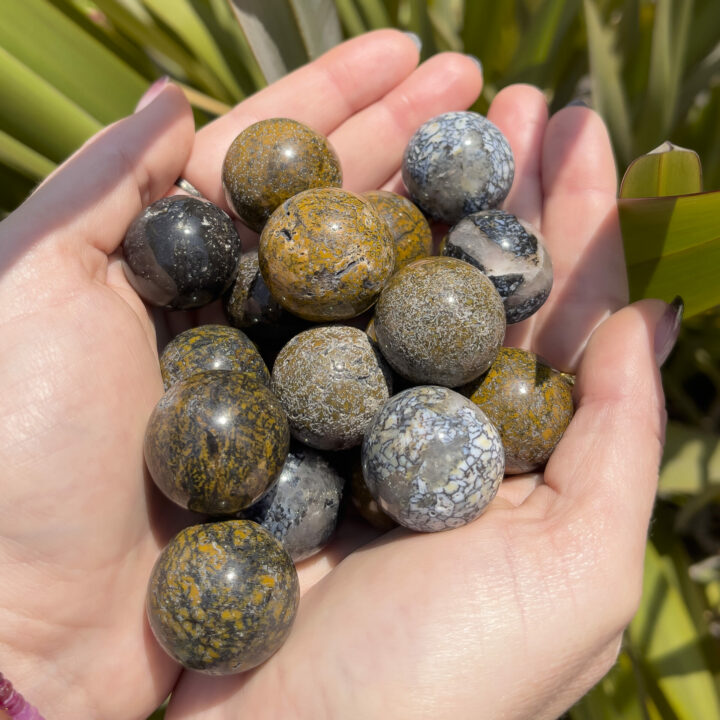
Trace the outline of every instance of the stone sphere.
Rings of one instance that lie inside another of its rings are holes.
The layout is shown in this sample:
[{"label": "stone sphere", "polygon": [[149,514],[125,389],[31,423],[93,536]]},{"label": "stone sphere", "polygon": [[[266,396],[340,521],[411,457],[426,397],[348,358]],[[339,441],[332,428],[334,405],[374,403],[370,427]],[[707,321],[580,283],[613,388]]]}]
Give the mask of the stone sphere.
[{"label": "stone sphere", "polygon": [[173,385],[158,402],[149,420],[144,443],[145,459],[152,478],[163,493],[177,504],[197,512],[218,515],[234,514],[255,502],[278,477],[288,452],[290,437],[287,419],[279,402],[267,387],[238,373],[227,371],[211,371],[194,375]]},{"label": "stone sphere", "polygon": [[287,414],[292,434],[300,441],[315,448],[329,450],[347,449],[360,443],[366,428],[375,414],[390,396],[390,373],[382,358],[363,331],[349,326],[324,326],[310,329],[292,338],[279,353],[272,370],[272,387]]},{"label": "stone sphere", "polygon": [[460,394],[440,386],[417,386],[398,394],[385,404],[368,429],[362,444],[362,468],[367,487],[383,511],[403,526],[416,531],[431,532],[459,527],[477,518],[495,496],[503,476],[503,448],[498,431],[479,408]]},{"label": "stone sphere", "polygon": [[478,113],[457,111],[443,114],[429,120],[416,131],[405,150],[402,166],[402,177],[412,199],[430,218],[452,225],[470,213],[498,206],[509,193],[514,177],[514,159],[508,141],[494,124]]},{"label": "stone sphere", "polygon": [[222,167],[222,180],[228,204],[243,222],[259,233],[272,212],[284,201],[305,190],[318,187],[341,187],[342,175],[339,159],[327,138],[298,121],[285,118],[272,118],[255,123],[239,133],[228,150]]},{"label": "stone sphere", "polygon": [[165,348],[160,358],[160,367],[166,391],[175,383],[200,372],[219,370],[228,370],[240,373],[269,387],[270,377],[268,370],[254,343],[242,331],[224,325],[208,324],[189,329],[176,336]]},{"label": "stone sphere", "polygon": [[130,283],[139,295],[150,304],[171,309],[188,309],[200,307],[220,298],[233,280],[241,254],[241,243],[231,219],[224,211],[207,201],[195,197],[173,196],[160,199],[143,210],[133,221],[128,229],[122,244],[125,273]]},{"label": "stone sphere", "polygon": [[454,387],[468,382],[486,371],[494,359],[503,341],[505,330],[505,313],[501,298],[491,281],[477,268],[454,258],[434,257],[417,261],[394,275],[381,295],[376,307],[374,329],[382,354],[399,374],[415,383],[427,383]]},{"label": "stone sphere", "polygon": [[299,603],[299,583],[292,560],[279,542],[263,528],[252,522],[243,520],[229,520],[192,526],[181,530],[162,551],[152,571],[148,588],[146,606],[150,626],[158,642],[171,657],[186,668],[211,675],[226,675],[246,671],[264,662],[281,646],[289,634]]},{"label": "stone sphere", "polygon": [[535,354],[525,350],[503,347],[487,373],[462,390],[481,409],[499,430],[505,450],[506,464],[506,474],[515,474],[539,470],[545,465],[573,416],[572,388],[565,375],[555,370]]},{"label": "stone sphere", "polygon": [[361,457],[359,454],[352,463],[350,471],[350,499],[353,506],[358,513],[367,523],[380,530],[387,531],[397,527],[397,523],[381,509],[378,503],[370,492],[363,477]]},{"label": "stone sphere", "polygon": [[253,506],[242,512],[242,516],[263,526],[281,542],[295,562],[308,558],[323,548],[330,539],[336,527],[345,481],[319,452],[299,445],[290,451],[277,482]]},{"label": "stone sphere", "polygon": [[540,308],[550,294],[553,281],[552,262],[545,248],[541,233],[529,224],[502,210],[489,210],[471,214],[459,221],[448,233],[442,244],[441,255],[458,258],[476,266],[493,281],[504,303],[507,323],[516,323],[528,318]]},{"label": "stone sphere", "polygon": [[392,272],[395,260],[394,244],[386,224],[379,216],[370,203],[359,196],[336,188],[322,188],[303,192],[284,202],[271,216],[261,234],[259,249],[260,270],[272,294],[285,309],[305,319],[318,322],[347,319],[357,316],[373,305]]},{"label": "stone sphere", "polygon": [[421,212],[410,200],[398,194],[387,191],[378,190],[364,193],[363,197],[370,201],[380,216],[387,224],[395,243],[396,259],[393,273],[419,259],[432,255],[433,247],[432,233],[429,224]]}]

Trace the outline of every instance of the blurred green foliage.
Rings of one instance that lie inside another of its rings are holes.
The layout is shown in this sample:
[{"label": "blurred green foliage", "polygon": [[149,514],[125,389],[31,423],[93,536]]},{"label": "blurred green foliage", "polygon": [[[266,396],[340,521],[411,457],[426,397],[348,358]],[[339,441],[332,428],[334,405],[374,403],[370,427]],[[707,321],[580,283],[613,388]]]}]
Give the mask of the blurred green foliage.
[{"label": "blurred green foliage", "polygon": [[14,209],[44,176],[102,126],[130,112],[151,81],[166,73],[185,87],[200,125],[258,89],[349,36],[389,25],[417,33],[423,41],[423,58],[447,49],[479,56],[484,66],[485,87],[475,109],[484,112],[500,88],[515,82],[533,83],[543,90],[553,111],[579,98],[597,109],[608,123],[620,169],[667,140],[695,151],[702,162],[705,177],[695,176],[686,156],[670,156],[689,169],[676,176],[654,158],[644,163],[621,205],[631,283],[635,297],[652,291],[664,297],[686,287],[692,317],[684,323],[680,343],[663,372],[671,421],[652,536],[647,556],[644,599],[614,670],[569,713],[573,720],[611,718],[720,720],[719,654],[720,553],[720,314],[712,306],[718,301],[712,263],[720,237],[716,199],[709,195],[648,201],[643,196],[720,189],[720,14],[717,0],[271,0],[1,0],[0,21],[0,217]]}]

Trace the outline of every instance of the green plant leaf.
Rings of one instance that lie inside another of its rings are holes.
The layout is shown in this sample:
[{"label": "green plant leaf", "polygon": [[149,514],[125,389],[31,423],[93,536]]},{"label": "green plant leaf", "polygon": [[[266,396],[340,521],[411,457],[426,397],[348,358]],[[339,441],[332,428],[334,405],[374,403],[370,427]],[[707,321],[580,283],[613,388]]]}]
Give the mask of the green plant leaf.
[{"label": "green plant leaf", "polygon": [[677,495],[695,495],[714,488],[720,490],[720,437],[687,425],[670,421],[667,426],[665,446],[658,491],[662,497],[671,497]]},{"label": "green plant leaf", "polygon": [[366,22],[368,29],[376,29],[391,26],[390,18],[387,10],[381,0],[350,0],[361,12]]},{"label": "green plant leaf", "polygon": [[699,157],[694,151],[678,147],[666,142],[651,152],[634,160],[625,173],[620,190],[620,198],[646,198],[698,193],[702,191],[702,169]]},{"label": "green plant leaf", "polygon": [[30,179],[36,181],[40,181],[56,167],[56,163],[54,163],[31,148],[27,147],[11,136],[0,130],[0,162]]}]

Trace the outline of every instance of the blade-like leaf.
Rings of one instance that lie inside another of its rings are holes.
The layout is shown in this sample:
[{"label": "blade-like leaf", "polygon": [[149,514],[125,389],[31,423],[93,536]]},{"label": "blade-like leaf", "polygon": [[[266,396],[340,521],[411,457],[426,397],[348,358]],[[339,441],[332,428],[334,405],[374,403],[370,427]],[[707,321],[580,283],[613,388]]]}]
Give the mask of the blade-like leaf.
[{"label": "blade-like leaf", "polygon": [[666,440],[658,490],[660,495],[666,497],[677,495],[692,495],[702,493],[713,487],[720,489],[720,436],[672,421],[667,425]]},{"label": "blade-like leaf", "polygon": [[621,185],[620,194],[621,198],[638,198],[657,197],[697,193],[702,192],[702,169],[699,157],[694,151],[675,146],[670,143],[665,143],[652,151],[634,160],[626,172]]},{"label": "blade-like leaf", "polygon": [[0,162],[34,181],[40,181],[56,167],[54,163],[31,148],[27,147],[11,136],[0,130]]}]

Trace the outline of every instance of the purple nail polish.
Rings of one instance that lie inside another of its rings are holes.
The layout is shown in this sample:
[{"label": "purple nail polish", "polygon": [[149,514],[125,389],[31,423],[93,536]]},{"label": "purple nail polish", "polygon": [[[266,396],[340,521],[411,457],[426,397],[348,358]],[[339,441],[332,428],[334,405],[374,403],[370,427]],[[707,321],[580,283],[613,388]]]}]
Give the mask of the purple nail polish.
[{"label": "purple nail polish", "polygon": [[146,107],[159,95],[169,82],[169,76],[163,76],[152,83],[139,100],[135,109],[135,114]]},{"label": "purple nail polish", "polygon": [[656,329],[654,346],[656,359],[658,366],[661,367],[667,359],[675,345],[678,337],[684,310],[684,302],[680,296],[676,296],[675,298],[669,305],[662,317]]}]

